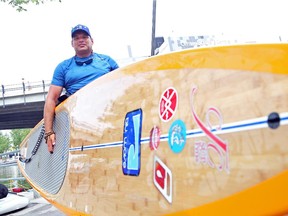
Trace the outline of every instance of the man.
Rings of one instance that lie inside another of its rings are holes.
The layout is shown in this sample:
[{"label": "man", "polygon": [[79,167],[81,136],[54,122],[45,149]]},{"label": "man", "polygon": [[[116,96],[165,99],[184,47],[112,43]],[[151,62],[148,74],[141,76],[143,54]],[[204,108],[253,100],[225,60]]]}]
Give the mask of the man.
[{"label": "man", "polygon": [[109,56],[93,52],[92,47],[94,43],[89,30],[85,25],[76,25],[71,32],[72,40],[71,44],[75,51],[75,56],[63,61],[56,67],[48,93],[44,108],[44,117],[45,135],[44,137],[48,146],[48,152],[53,153],[56,137],[56,132],[53,131],[53,123],[55,112],[55,108],[59,97],[64,87],[68,96],[73,94],[80,89],[92,81],[107,73],[116,69],[120,66]]}]

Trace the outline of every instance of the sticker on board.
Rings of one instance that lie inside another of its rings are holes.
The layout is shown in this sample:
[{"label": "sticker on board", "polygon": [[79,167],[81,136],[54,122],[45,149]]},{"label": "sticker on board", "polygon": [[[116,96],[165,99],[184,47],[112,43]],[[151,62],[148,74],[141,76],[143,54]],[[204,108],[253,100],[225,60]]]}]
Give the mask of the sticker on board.
[{"label": "sticker on board", "polygon": [[122,158],[122,170],[124,175],[138,176],[140,174],[141,160],[141,141],[142,119],[142,111],[141,109],[137,109],[126,114],[126,116],[124,122],[123,135]]},{"label": "sticker on board", "polygon": [[151,150],[157,150],[158,146],[159,148],[160,140],[160,130],[158,126],[155,126],[151,129],[150,134],[149,146]]},{"label": "sticker on board", "polygon": [[155,155],[154,159],[153,182],[156,187],[161,193],[169,203],[172,203],[172,173],[170,169],[156,156]]},{"label": "sticker on board", "polygon": [[159,115],[162,121],[167,122],[173,117],[176,111],[178,103],[178,94],[176,90],[172,87],[170,87],[166,89],[161,96],[159,104]]},{"label": "sticker on board", "polygon": [[186,142],[186,128],[185,124],[182,120],[178,119],[179,120],[174,121],[170,127],[168,137],[168,141],[170,149],[175,153],[179,153],[184,149]]}]

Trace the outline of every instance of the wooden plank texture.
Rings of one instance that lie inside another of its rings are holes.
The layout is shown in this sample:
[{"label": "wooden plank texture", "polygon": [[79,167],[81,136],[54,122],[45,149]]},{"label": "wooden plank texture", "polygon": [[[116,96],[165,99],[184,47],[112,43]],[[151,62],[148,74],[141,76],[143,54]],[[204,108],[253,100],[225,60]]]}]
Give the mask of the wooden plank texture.
[{"label": "wooden plank texture", "polygon": [[[61,187],[57,193],[49,193],[25,172],[25,164],[19,162],[20,169],[31,184],[44,197],[61,210],[71,215],[185,215],[194,213],[198,215],[220,214],[247,215],[277,214],[288,213],[288,206],[283,198],[288,192],[287,176],[288,162],[288,132],[288,44],[255,44],[194,49],[152,57],[117,70],[91,83],[72,96],[56,109],[57,114],[68,113],[69,133],[62,132],[64,137],[63,146],[68,145],[69,151],[66,161],[64,153],[50,155],[44,143],[41,144],[44,149],[40,157],[35,156],[30,163],[35,163],[40,170],[43,163],[60,163],[50,168],[68,166]],[[33,145],[32,138],[42,125],[41,121],[22,143],[21,154],[28,157],[27,149]],[[61,143],[57,142],[55,151],[61,152]],[[255,203],[256,198],[257,202],[253,209],[248,209],[250,203]],[[50,180],[51,174],[44,175],[40,177]],[[271,196],[276,198],[278,202],[272,202]],[[61,128],[55,132],[60,133]]]}]

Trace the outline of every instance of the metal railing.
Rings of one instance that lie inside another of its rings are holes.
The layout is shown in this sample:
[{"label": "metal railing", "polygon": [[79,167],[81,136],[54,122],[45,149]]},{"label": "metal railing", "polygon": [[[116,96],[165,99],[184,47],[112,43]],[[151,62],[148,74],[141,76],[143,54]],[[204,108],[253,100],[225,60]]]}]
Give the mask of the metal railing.
[{"label": "metal railing", "polygon": [[27,178],[23,177],[17,177],[13,178],[0,178],[0,182],[13,181],[21,180],[25,180]]},{"label": "metal railing", "polygon": [[20,152],[20,150],[16,150],[12,151],[3,153],[0,154],[0,158],[4,156],[11,156],[9,155],[17,156]]},{"label": "metal railing", "polygon": [[[3,167],[12,166],[17,165],[17,161],[20,154],[20,150],[16,150],[12,151],[3,153],[0,154],[0,168]],[[13,159],[10,158],[12,157]]]},{"label": "metal railing", "polygon": [[2,93],[2,105],[4,109],[6,105],[5,100],[6,99],[9,97],[16,97],[23,96],[23,102],[25,105],[27,101],[26,100],[27,95],[32,94],[36,94],[43,93],[43,99],[45,102],[46,96],[46,94],[49,88],[50,84],[50,80],[44,80],[37,82],[24,82],[24,80],[19,84],[1,85]]},{"label": "metal railing", "polygon": [[[0,159],[0,168],[2,167],[13,166],[17,166],[17,159],[14,160],[10,162],[3,162],[3,158],[7,159],[6,158],[8,157],[9,159],[12,154],[14,157],[18,157],[20,152],[20,150],[14,150],[16,151],[12,151],[3,153],[0,154],[1,161]],[[13,181],[21,180],[25,180],[25,177],[13,177],[15,178],[11,177],[13,178],[0,178],[0,182]]]}]

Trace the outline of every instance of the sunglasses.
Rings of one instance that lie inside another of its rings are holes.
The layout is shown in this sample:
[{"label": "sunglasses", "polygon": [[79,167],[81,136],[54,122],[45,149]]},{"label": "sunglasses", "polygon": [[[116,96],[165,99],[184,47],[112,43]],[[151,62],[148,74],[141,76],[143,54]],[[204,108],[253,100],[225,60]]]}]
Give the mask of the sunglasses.
[{"label": "sunglasses", "polygon": [[87,65],[91,64],[93,62],[93,58],[87,60],[83,62],[78,61],[74,58],[75,59],[75,63],[79,66],[83,66],[84,64]]}]

